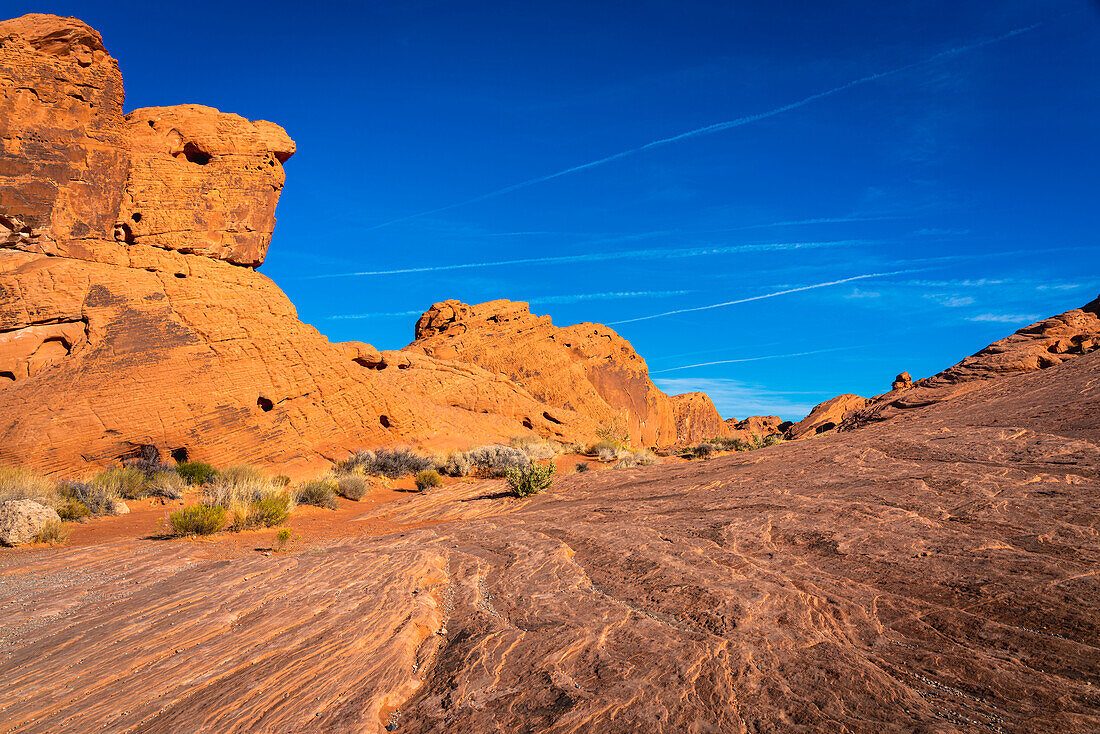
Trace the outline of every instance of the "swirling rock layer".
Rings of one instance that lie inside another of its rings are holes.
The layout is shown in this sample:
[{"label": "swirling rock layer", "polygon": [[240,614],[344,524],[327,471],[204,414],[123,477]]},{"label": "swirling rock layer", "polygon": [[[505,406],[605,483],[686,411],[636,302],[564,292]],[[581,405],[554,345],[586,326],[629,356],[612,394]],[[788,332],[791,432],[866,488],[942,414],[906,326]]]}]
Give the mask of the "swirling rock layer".
[{"label": "swirling rock layer", "polygon": [[874,426],[710,460],[562,476],[551,491],[524,502],[501,497],[497,483],[459,484],[365,512],[364,522],[382,513],[401,528],[374,538],[348,527],[349,536],[270,557],[187,541],[139,540],[58,551],[16,551],[0,568],[0,613],[6,621],[0,653],[0,718],[7,731],[204,732],[325,731],[636,731],[1064,732],[1100,729],[1100,594],[1097,502],[1100,478],[1100,353],[1045,369],[985,383],[963,395]]}]

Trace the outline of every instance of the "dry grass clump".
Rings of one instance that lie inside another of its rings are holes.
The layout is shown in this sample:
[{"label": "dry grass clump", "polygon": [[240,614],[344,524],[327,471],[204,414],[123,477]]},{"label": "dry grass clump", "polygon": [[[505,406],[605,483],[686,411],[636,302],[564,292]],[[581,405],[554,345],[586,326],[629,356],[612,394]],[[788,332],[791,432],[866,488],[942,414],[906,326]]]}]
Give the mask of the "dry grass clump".
[{"label": "dry grass clump", "polygon": [[91,481],[101,487],[110,494],[125,499],[139,499],[147,496],[148,477],[142,471],[130,466],[111,467],[97,475]]},{"label": "dry grass clump", "polygon": [[51,507],[57,504],[58,497],[52,482],[27,470],[7,467],[0,467],[0,502],[29,499]]},{"label": "dry grass clump", "polygon": [[209,535],[215,533],[225,525],[227,517],[227,510],[222,506],[201,504],[185,507],[169,515],[169,522],[175,534],[180,536],[197,535]]},{"label": "dry grass clump", "polygon": [[354,501],[360,501],[370,490],[370,483],[363,476],[356,474],[340,474],[335,477],[338,493],[347,499]]},{"label": "dry grass clump", "polygon": [[338,486],[337,481],[331,477],[322,477],[322,478],[305,482],[299,485],[296,491],[297,503],[331,509],[335,509],[339,506],[336,497]]},{"label": "dry grass clump", "polygon": [[[57,487],[57,492],[61,500],[61,504],[68,504],[76,515],[80,515],[80,506],[88,511],[82,514],[93,516],[109,515],[114,513],[114,506],[118,498],[102,486],[94,483],[73,481],[63,481]],[[63,519],[78,519],[75,517],[66,517],[59,506],[55,508]]]},{"label": "dry grass clump", "polygon": [[222,471],[216,480],[206,488],[205,504],[224,509],[230,521],[229,528],[236,531],[247,529],[280,525],[286,521],[296,504],[294,496],[285,489],[274,485],[258,468],[242,465]]},{"label": "dry grass clump", "polygon": [[43,527],[35,536],[33,541],[37,543],[47,543],[54,546],[62,545],[66,543],[72,531],[71,526],[63,522],[55,520],[48,520]]},{"label": "dry grass clump", "polygon": [[442,485],[442,480],[438,472],[432,469],[419,472],[416,476],[415,481],[417,489],[421,491],[425,491],[429,489],[438,487]]},{"label": "dry grass clump", "polygon": [[563,446],[555,442],[533,437],[515,437],[508,442],[510,447],[518,449],[524,453],[530,461],[538,461],[551,459],[563,452]]},{"label": "dry grass clump", "polygon": [[614,468],[618,469],[652,465],[658,462],[657,456],[651,451],[647,449],[643,449],[635,452],[628,452],[618,460]]},{"label": "dry grass clump", "polygon": [[629,450],[621,447],[615,448],[604,446],[593,453],[599,462],[608,463],[614,461],[620,461],[632,454]]}]

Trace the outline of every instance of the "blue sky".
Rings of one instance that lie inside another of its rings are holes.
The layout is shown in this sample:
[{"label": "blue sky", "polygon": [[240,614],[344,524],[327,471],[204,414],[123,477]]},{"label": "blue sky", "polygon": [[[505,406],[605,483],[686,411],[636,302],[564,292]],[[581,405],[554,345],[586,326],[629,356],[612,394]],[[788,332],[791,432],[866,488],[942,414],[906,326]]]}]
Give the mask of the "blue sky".
[{"label": "blue sky", "polygon": [[417,315],[437,300],[525,299],[560,325],[590,320],[614,325],[646,359],[658,384],[671,393],[704,388],[726,417],[768,412],[795,419],[837,393],[880,394],[901,369],[925,377],[1037,318],[1080,306],[1100,294],[1100,144],[1100,7],[1085,0],[997,2],[673,2],[377,3],[191,2],[184,4],[82,1],[43,5],[15,2],[8,15],[43,10],[80,17],[100,30],[126,76],[127,108],[197,102],[283,125],[297,142],[265,272],[289,294],[301,315],[333,340],[357,339],[396,349],[409,342]]}]

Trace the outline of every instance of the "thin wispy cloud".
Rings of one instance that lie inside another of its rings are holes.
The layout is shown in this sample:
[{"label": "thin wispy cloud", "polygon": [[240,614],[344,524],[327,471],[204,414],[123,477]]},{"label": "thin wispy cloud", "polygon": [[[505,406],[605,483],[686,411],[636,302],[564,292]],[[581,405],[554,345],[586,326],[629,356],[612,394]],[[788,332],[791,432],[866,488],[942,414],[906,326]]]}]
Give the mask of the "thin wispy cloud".
[{"label": "thin wispy cloud", "polygon": [[937,53],[926,58],[884,71],[863,76],[842,84],[770,110],[697,128],[675,135],[659,139],[591,161],[566,168],[556,172],[529,179],[468,199],[443,206],[410,214],[368,227],[367,232],[403,222],[473,204],[575,173],[590,169],[647,151],[697,137],[709,135],[747,125],[788,112],[859,86],[898,75],[923,66],[1010,39],[1040,27],[1044,23],[1036,23],[990,38],[956,47]]},{"label": "thin wispy cloud", "polygon": [[673,310],[655,314],[610,322],[609,325],[615,325],[659,318],[668,316],[714,309],[801,292],[828,287],[865,279],[878,278],[907,273],[919,272],[915,270],[899,270],[888,272],[863,274],[842,279],[791,288],[760,295],[696,307]]},{"label": "thin wispy cloud", "polygon": [[320,274],[302,277],[306,280],[450,271],[515,265],[569,263],[632,259],[630,260],[656,260],[732,254],[740,254],[834,247],[852,247],[876,244],[870,240],[835,240],[816,242],[784,242],[720,246],[635,250],[612,252],[589,252],[581,254],[439,265],[383,270]]},{"label": "thin wispy cloud", "polygon": [[881,297],[881,293],[877,291],[868,291],[857,288],[853,288],[853,290],[849,293],[842,296],[847,299],[876,299]]},{"label": "thin wispy cloud", "polygon": [[998,313],[985,313],[972,316],[967,318],[968,321],[979,322],[1006,323],[1013,324],[1017,323],[1024,324],[1029,324],[1037,322],[1043,317],[1039,314],[1020,314]]},{"label": "thin wispy cloud", "polygon": [[[584,302],[596,300],[610,300],[644,298],[661,298],[672,297],[694,293],[694,290],[650,290],[648,291],[624,291],[575,294],[535,297],[528,299],[528,303],[541,305],[554,304],[567,304]],[[331,315],[328,319],[347,320],[353,320],[377,318],[418,316],[422,314],[425,309],[407,311],[391,312],[375,312],[355,314]]]},{"label": "thin wispy cloud", "polygon": [[535,297],[528,300],[530,304],[566,304],[584,302],[594,300],[611,300],[637,298],[657,298],[672,297],[694,293],[694,290],[670,290],[666,291],[639,291],[609,292],[553,296]]},{"label": "thin wispy cloud", "polygon": [[975,298],[967,296],[961,296],[950,294],[924,294],[924,298],[931,300],[943,306],[950,308],[957,308],[971,305],[975,303]]},{"label": "thin wispy cloud", "polygon": [[744,358],[712,361],[650,371],[651,375],[708,366],[742,363],[784,358],[804,356],[848,350],[856,348],[849,346],[792,353],[776,354]]}]

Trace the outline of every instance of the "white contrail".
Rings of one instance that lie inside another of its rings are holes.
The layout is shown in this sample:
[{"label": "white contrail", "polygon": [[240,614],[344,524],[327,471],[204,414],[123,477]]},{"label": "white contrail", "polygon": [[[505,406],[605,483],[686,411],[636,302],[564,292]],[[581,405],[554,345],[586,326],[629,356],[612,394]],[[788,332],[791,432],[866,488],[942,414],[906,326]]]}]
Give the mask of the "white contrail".
[{"label": "white contrail", "polygon": [[836,240],[816,242],[791,242],[670,249],[653,249],[611,252],[593,252],[574,255],[552,256],[495,261],[428,266],[387,270],[321,274],[302,277],[307,280],[349,277],[387,275],[444,271],[524,264],[568,263],[628,259],[668,259],[700,256],[833,247],[856,246],[875,244],[873,240]]},{"label": "white contrail", "polygon": [[649,374],[655,374],[688,369],[698,367],[726,364],[740,363],[791,357],[811,355],[852,349],[855,347],[842,347],[838,348],[832,348],[793,353],[770,355],[747,358],[713,361],[657,370],[651,370]]},{"label": "white contrail", "polygon": [[893,76],[918,67],[1006,40],[1042,26],[1041,22],[1010,31],[995,37],[946,50],[919,61],[910,63],[893,69],[864,76],[824,91],[816,93],[791,103],[763,112],[705,126],[672,136],[658,139],[642,145],[552,173],[524,181],[465,200],[440,207],[411,214],[367,227],[366,232],[490,199],[521,189],[608,163],[652,149],[695,137],[716,133],[760,121],[804,106],[818,100],[829,97],[857,86]]},{"label": "white contrail", "polygon": [[675,310],[634,318],[608,322],[608,326],[659,318],[667,316],[713,309],[765,299],[793,293],[837,285],[859,280],[921,271],[917,270],[899,270],[889,272],[864,274],[842,279],[782,290],[766,294],[714,304],[696,307]]}]

